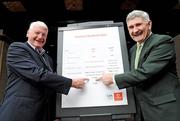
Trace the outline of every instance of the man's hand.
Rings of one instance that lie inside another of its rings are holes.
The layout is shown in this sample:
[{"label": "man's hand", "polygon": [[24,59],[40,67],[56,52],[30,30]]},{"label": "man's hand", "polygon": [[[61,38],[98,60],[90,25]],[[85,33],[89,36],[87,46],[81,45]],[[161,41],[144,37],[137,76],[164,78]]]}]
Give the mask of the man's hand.
[{"label": "man's hand", "polygon": [[75,78],[77,79],[72,79],[72,87],[79,89],[82,89],[85,85],[87,82],[88,81],[90,80],[87,78]]},{"label": "man's hand", "polygon": [[109,85],[113,84],[113,74],[111,73],[103,73],[101,77],[97,78],[96,81],[102,81],[105,85],[109,86]]}]

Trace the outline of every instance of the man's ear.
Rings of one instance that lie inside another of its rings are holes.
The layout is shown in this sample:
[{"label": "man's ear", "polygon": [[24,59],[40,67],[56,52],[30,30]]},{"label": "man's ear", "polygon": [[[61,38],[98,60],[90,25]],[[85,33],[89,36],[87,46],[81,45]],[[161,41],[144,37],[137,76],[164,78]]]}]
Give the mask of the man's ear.
[{"label": "man's ear", "polygon": [[27,38],[29,34],[29,31],[27,31],[26,36]]},{"label": "man's ear", "polygon": [[149,27],[150,31],[152,27],[152,21],[149,21],[148,23]]}]

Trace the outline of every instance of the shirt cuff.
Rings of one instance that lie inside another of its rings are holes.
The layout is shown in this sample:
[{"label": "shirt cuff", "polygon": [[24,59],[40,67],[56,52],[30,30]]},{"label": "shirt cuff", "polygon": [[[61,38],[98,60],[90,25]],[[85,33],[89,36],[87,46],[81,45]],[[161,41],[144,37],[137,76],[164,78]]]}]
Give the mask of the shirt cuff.
[{"label": "shirt cuff", "polygon": [[113,74],[113,84],[116,85],[117,85],[115,79],[115,74]]}]

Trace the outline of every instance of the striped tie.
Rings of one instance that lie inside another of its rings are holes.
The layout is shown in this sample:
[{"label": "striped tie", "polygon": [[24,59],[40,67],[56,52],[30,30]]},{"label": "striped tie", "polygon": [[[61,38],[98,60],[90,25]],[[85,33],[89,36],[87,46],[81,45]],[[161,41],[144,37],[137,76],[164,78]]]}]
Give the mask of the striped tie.
[{"label": "striped tie", "polygon": [[39,56],[48,69],[52,72],[53,72],[52,68],[51,68],[49,63],[45,58],[44,56],[45,52],[46,51],[42,51],[36,48],[35,50],[38,52]]}]

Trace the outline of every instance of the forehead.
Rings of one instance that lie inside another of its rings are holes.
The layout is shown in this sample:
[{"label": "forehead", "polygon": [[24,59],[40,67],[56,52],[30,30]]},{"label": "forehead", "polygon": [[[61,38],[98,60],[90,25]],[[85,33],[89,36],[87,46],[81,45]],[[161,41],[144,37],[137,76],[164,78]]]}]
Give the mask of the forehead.
[{"label": "forehead", "polygon": [[44,26],[36,24],[37,25],[32,26],[32,29],[43,29],[45,30],[48,29]]},{"label": "forehead", "polygon": [[136,17],[127,21],[127,25],[133,25],[137,23],[144,23],[146,21],[142,18],[140,17]]},{"label": "forehead", "polygon": [[34,25],[33,27],[28,30],[31,32],[38,32],[36,31],[43,32],[48,32],[48,29],[46,27],[38,25]]}]

